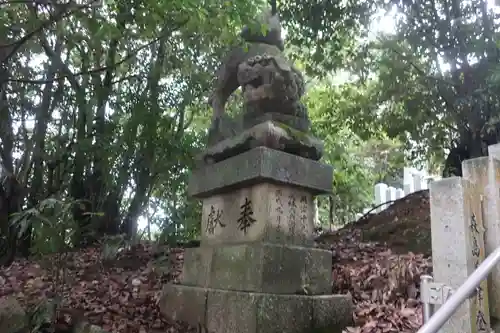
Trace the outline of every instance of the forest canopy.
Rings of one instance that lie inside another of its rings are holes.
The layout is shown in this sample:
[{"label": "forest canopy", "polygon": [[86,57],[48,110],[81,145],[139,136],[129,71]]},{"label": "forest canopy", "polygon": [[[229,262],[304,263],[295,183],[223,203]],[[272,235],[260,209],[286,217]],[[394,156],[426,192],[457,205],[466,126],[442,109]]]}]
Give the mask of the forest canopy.
[{"label": "forest canopy", "polygon": [[[211,114],[207,101],[215,72],[228,48],[238,42],[238,31],[267,5],[265,1],[194,1],[182,0],[156,1],[143,0],[66,3],[8,0],[0,3],[0,157],[2,182],[0,188],[0,232],[3,248],[25,255],[38,251],[49,252],[54,250],[53,232],[63,232],[65,241],[76,247],[92,244],[104,236],[125,235],[129,238],[144,236],[176,241],[197,238],[199,233],[200,203],[189,198],[186,191],[189,174],[195,164],[194,157],[204,147]],[[486,155],[486,145],[498,142],[500,68],[499,63],[499,10],[486,0],[330,1],[313,0],[308,2],[278,2],[278,9],[286,34],[286,52],[304,72],[307,82],[306,102],[314,133],[325,142],[324,161],[335,167],[333,196],[319,198],[320,221],[325,224],[345,224],[372,204],[374,183],[399,181],[404,166],[416,166],[447,175],[459,175],[461,159]]]}]

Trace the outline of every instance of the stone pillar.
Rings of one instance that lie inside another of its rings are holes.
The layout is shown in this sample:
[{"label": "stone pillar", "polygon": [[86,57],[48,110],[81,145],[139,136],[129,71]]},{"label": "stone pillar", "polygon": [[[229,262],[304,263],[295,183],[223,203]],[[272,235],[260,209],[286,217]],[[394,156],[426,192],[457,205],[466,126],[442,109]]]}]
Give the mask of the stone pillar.
[{"label": "stone pillar", "polygon": [[[491,254],[500,244],[500,149],[500,145],[494,145],[489,147],[489,156],[472,159],[464,162],[462,167],[464,178],[474,182],[478,185],[481,197],[483,219],[486,232],[484,237],[485,247],[485,256]],[[500,320],[500,267],[495,267],[490,275],[488,279],[489,300],[491,316]]]},{"label": "stone pillar", "polygon": [[[431,224],[433,273],[436,282],[445,284],[454,289],[459,288],[472,273],[484,258],[484,246],[483,237],[485,228],[482,220],[480,186],[475,184],[460,177],[453,177],[430,183]],[[490,325],[488,298],[488,288],[485,280],[473,297],[469,298],[447,322],[440,332],[445,333],[470,332],[487,332]]]},{"label": "stone pillar", "polygon": [[405,196],[410,194],[413,193],[413,184],[411,183],[405,183],[403,188]]},{"label": "stone pillar", "polygon": [[331,191],[333,170],[330,166],[289,153],[260,146],[210,165],[205,165],[194,171],[189,182],[189,194],[203,200],[201,247],[186,249],[181,283],[164,285],[160,308],[163,314],[171,318],[204,327],[208,332],[227,333],[300,333],[313,331],[339,333],[351,323],[353,307],[351,297],[346,295],[332,295],[332,265],[331,252],[313,247],[314,213],[313,196]]},{"label": "stone pillar", "polygon": [[[487,230],[485,237],[486,256],[492,253],[496,248],[500,246],[500,144],[488,146],[489,155],[488,170],[488,185],[485,193],[487,194],[486,203],[484,204],[485,226]],[[492,272],[488,281],[490,302],[490,309],[492,317],[500,321],[500,267],[495,267]]]},{"label": "stone pillar", "polygon": [[415,192],[419,191],[423,189],[422,186],[422,175],[421,177],[420,173],[416,173],[418,174],[413,174],[413,187]]},{"label": "stone pillar", "polygon": [[[386,197],[387,201],[392,201],[396,200],[396,188],[391,186],[390,185],[387,189]],[[390,202],[388,206],[392,205],[392,202]]]},{"label": "stone pillar", "polygon": [[[374,188],[375,194],[375,206],[378,206],[386,202],[387,202],[387,185],[383,183],[377,183]],[[383,211],[386,207],[384,204],[376,209],[376,213],[377,212]]]}]

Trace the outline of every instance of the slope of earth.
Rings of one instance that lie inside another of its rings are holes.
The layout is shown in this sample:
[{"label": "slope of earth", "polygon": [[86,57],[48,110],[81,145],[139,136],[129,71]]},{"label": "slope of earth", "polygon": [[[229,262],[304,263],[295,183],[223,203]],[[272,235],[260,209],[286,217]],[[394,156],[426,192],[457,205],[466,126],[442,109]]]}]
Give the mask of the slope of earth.
[{"label": "slope of earth", "polygon": [[[59,295],[63,298],[61,316],[55,319],[59,326],[65,326],[68,314],[73,317],[82,316],[93,324],[98,325],[111,333],[189,333],[197,330],[161,317],[158,304],[161,287],[165,282],[178,280],[183,258],[183,249],[178,248],[158,250],[152,246],[143,244],[120,253],[116,259],[103,261],[101,249],[91,249],[67,254],[63,259],[64,281],[56,284],[55,264],[59,258],[48,256],[40,260],[16,261],[10,267],[0,269],[0,298],[9,295],[15,296],[24,307],[35,305],[38,300]],[[351,293],[356,307],[353,316],[355,326],[347,328],[345,332],[352,333],[403,332],[408,333],[416,332],[421,325],[421,308],[418,300],[419,276],[431,272],[430,258],[426,254],[429,250],[419,238],[429,236],[428,200],[426,192],[419,192],[396,202],[387,210],[379,214],[370,216],[334,233],[324,234],[317,238],[318,246],[332,250],[332,293]],[[407,241],[400,242],[405,236]]]},{"label": "slope of earth", "polygon": [[376,242],[387,245],[393,251],[397,253],[406,253],[410,252],[431,255],[430,205],[429,204],[429,190],[423,190],[411,194],[403,198],[396,200],[393,204],[383,211],[377,214],[369,214],[339,230],[332,232],[326,232],[317,238],[317,242],[322,243],[322,242],[333,243],[340,239],[344,239],[349,237],[359,242]]}]

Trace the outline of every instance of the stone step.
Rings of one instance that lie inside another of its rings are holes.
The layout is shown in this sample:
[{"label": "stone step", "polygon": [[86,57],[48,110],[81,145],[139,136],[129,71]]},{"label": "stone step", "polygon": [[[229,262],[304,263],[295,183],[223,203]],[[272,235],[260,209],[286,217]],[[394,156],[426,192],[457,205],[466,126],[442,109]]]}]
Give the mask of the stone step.
[{"label": "stone step", "polygon": [[181,281],[185,285],[243,291],[270,292],[278,294],[306,294],[313,295],[330,293],[332,281],[331,268],[331,252],[327,250],[295,246],[260,243],[249,243],[251,244],[204,246],[185,250],[183,271]]},{"label": "stone step", "polygon": [[166,284],[163,289],[160,304],[161,313],[171,319],[183,321],[193,326],[202,325],[208,332],[227,333],[301,333],[313,331],[320,333],[341,333],[343,329],[352,324],[352,315],[353,307],[352,298],[347,295],[318,295],[314,296],[296,295],[288,295],[268,293],[250,293],[171,284]]}]

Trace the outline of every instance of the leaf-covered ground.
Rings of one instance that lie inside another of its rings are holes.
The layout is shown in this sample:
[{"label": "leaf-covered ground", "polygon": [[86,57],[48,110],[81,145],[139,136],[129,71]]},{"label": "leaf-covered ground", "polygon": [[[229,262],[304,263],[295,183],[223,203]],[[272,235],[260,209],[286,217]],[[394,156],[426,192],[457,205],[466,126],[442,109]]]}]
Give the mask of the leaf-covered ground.
[{"label": "leaf-covered ground", "polygon": [[[333,293],[352,293],[356,307],[353,316],[356,327],[347,328],[347,332],[371,333],[386,332],[416,332],[421,323],[421,309],[418,300],[419,275],[430,272],[430,258],[422,253],[407,251],[417,245],[430,244],[430,239],[413,239],[417,237],[429,237],[429,208],[427,192],[420,192],[398,201],[383,213],[371,216],[332,234],[324,234],[318,238],[318,246],[332,248],[333,264]],[[92,323],[98,325],[111,332],[122,333],[156,333],[173,332],[184,333],[190,331],[188,327],[161,317],[159,312],[158,299],[162,284],[178,278],[183,260],[183,249],[170,249],[168,259],[159,251],[148,245],[140,245],[120,253],[116,260],[105,262],[101,261],[101,250],[93,249],[71,253],[65,259],[67,270],[64,284],[58,284],[64,298],[59,324],[63,326],[70,317],[84,316]],[[17,261],[11,267],[0,270],[0,296],[15,295],[25,307],[35,304],[39,299],[53,296],[55,291],[52,267],[55,257],[34,261]],[[366,242],[370,238],[380,243]]]}]

